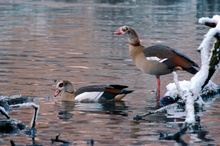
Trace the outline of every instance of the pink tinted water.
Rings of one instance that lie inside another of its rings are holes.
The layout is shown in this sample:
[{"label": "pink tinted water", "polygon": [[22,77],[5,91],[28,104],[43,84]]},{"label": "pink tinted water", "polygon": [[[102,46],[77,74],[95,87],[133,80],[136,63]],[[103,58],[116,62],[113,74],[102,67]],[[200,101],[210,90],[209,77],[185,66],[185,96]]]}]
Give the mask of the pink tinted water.
[{"label": "pink tinted water", "polygon": [[[147,46],[155,44],[163,44],[177,49],[192,58],[195,62],[200,63],[200,58],[199,54],[196,50],[208,29],[197,24],[198,18],[205,16],[211,16],[218,13],[219,6],[214,3],[202,2],[194,0],[186,1],[171,0],[163,1],[146,1],[142,0],[138,1],[109,1],[105,0],[81,1],[54,1],[50,0],[42,1],[27,1],[20,0],[16,1],[0,1],[0,88],[1,86],[0,95],[19,95],[38,98],[53,96],[55,87],[54,80],[69,80],[73,83],[75,88],[92,84],[125,84],[136,91],[126,97],[123,103],[107,104],[94,103],[90,104],[74,103],[65,104],[60,102],[58,98],[38,101],[36,103],[40,105],[40,110],[37,125],[38,134],[34,141],[38,144],[50,145],[50,139],[61,133],[60,138],[72,142],[72,145],[87,145],[87,141],[93,139],[97,145],[176,145],[176,141],[158,141],[159,131],[166,131],[174,132],[180,129],[168,123],[169,119],[163,114],[147,117],[145,121],[135,122],[132,120],[135,115],[157,108],[157,104],[154,95],[150,92],[156,88],[156,81],[155,77],[141,73],[129,58],[127,38],[112,35],[120,26],[125,25],[133,27],[138,33],[143,45]],[[216,144],[220,142],[219,136],[220,128],[218,124],[220,120],[219,115],[219,98],[215,102],[208,107],[201,117],[201,123],[205,130],[210,131],[206,138],[212,138],[211,142],[200,138],[195,134],[190,134],[184,135],[183,139],[190,144],[197,145]],[[0,135],[0,141],[1,145],[9,145],[9,141],[12,139],[18,144],[31,144],[31,137],[21,133],[14,136],[4,135]],[[8,113],[14,118],[22,121],[29,126],[29,123],[33,113],[33,109],[22,108]],[[166,92],[166,84],[173,82],[172,74],[160,77],[162,81],[161,85],[162,95]],[[185,72],[179,72],[179,80],[188,80],[193,76]],[[215,83],[220,84],[220,78],[218,73],[214,79]]]}]

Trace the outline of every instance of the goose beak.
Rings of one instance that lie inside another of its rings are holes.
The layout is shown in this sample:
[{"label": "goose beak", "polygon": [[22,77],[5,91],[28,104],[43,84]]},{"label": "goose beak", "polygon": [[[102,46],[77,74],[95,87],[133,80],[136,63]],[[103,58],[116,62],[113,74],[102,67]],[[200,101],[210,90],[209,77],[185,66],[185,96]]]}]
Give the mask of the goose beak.
[{"label": "goose beak", "polygon": [[57,89],[56,90],[54,94],[54,97],[58,96],[61,91]]},{"label": "goose beak", "polygon": [[123,34],[119,31],[121,30],[119,28],[117,31],[112,34],[120,35]]}]

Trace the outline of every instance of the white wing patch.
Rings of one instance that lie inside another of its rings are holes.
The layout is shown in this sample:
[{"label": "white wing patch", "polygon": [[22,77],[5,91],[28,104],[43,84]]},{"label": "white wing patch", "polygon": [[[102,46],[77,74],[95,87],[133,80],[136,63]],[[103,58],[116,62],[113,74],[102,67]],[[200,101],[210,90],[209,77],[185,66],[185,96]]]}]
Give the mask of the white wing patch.
[{"label": "white wing patch", "polygon": [[168,58],[161,59],[155,56],[151,56],[153,57],[146,57],[147,60],[152,61],[158,61],[158,62],[162,63],[168,59]]},{"label": "white wing patch", "polygon": [[162,59],[158,62],[162,63],[167,60],[169,59],[167,58],[163,58],[165,59]]},{"label": "white wing patch", "polygon": [[104,92],[85,92],[83,93],[82,93],[76,96],[75,99],[76,101],[81,102],[98,102],[98,101]]},{"label": "white wing patch", "polygon": [[157,57],[146,57],[147,60],[154,61],[160,61],[161,59]]}]

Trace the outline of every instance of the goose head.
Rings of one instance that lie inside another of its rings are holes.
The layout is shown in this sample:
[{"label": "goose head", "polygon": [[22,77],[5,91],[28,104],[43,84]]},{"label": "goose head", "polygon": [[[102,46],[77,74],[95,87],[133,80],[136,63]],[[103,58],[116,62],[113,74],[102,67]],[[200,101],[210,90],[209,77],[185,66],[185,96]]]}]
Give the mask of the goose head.
[{"label": "goose head", "polygon": [[120,26],[122,27],[119,27],[117,31],[114,32],[115,35],[123,35],[128,37],[129,44],[133,46],[140,46],[140,41],[138,36],[134,29],[130,28],[132,27],[124,26]]},{"label": "goose head", "polygon": [[127,26],[121,26],[121,28],[120,26],[116,32],[114,32],[114,34],[119,35],[125,35],[130,33],[130,28]]},{"label": "goose head", "polygon": [[73,95],[74,91],[73,86],[71,82],[65,80],[63,81],[59,81],[56,86],[56,90],[54,96],[55,98],[57,96],[62,92],[72,93]]}]

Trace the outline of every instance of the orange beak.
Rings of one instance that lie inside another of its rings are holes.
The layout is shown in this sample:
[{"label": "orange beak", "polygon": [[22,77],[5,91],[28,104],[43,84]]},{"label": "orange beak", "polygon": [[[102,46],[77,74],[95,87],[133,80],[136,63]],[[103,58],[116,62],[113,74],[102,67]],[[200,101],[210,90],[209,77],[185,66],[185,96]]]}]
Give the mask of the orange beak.
[{"label": "orange beak", "polygon": [[57,89],[56,90],[54,94],[54,97],[58,96],[61,91]]}]

